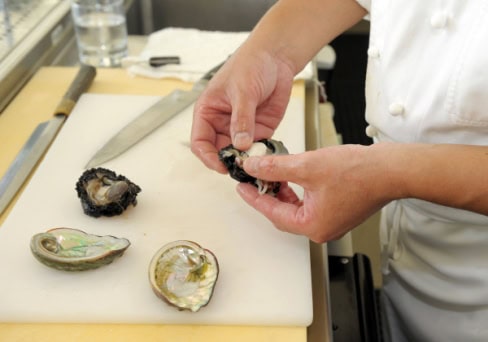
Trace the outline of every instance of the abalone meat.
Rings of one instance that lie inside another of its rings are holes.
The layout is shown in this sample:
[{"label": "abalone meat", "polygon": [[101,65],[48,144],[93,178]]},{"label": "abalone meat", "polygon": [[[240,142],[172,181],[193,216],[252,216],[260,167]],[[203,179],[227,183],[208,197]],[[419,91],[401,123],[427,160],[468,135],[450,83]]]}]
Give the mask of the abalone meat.
[{"label": "abalone meat", "polygon": [[139,186],[133,183],[123,175],[118,175],[113,171],[103,168],[92,168],[84,172],[80,177],[76,184],[75,188],[80,199],[85,214],[95,217],[106,216],[112,216],[119,215],[131,204],[135,206],[137,202],[136,198],[141,189]]},{"label": "abalone meat", "polygon": [[149,267],[149,278],[151,286],[155,294],[169,304],[176,307],[180,310],[188,310],[194,312],[198,311],[202,307],[207,305],[211,299],[218,276],[219,268],[217,260],[213,253],[194,242],[185,240],[178,240],[165,245],[153,257]]},{"label": "abalone meat", "polygon": [[245,151],[236,150],[233,145],[229,145],[223,148],[219,151],[219,158],[224,164],[228,170],[231,177],[240,182],[250,183],[257,187],[260,194],[268,193],[269,194],[274,194],[278,193],[280,186],[280,182],[271,182],[254,178],[245,172],[243,168],[243,164],[245,159],[252,156],[277,155],[280,154],[288,154],[288,151],[281,141],[270,139],[263,139],[254,143],[249,150]]},{"label": "abalone meat", "polygon": [[129,240],[112,236],[101,236],[89,234],[77,229],[67,228],[55,228],[47,231],[47,232],[34,235],[31,239],[30,247],[33,254],[40,262],[50,267],[61,270],[70,271],[80,271],[98,268],[98,267],[109,264],[116,258],[121,256],[130,245]]}]

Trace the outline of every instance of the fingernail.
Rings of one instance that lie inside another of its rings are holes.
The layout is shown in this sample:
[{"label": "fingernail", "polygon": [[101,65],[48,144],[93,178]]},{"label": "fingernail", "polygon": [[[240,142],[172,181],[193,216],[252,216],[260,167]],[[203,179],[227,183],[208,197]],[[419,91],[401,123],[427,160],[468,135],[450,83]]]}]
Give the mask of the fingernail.
[{"label": "fingernail", "polygon": [[257,157],[248,157],[244,162],[244,169],[253,174],[257,172],[261,158]]},{"label": "fingernail", "polygon": [[252,139],[250,135],[246,132],[239,132],[234,135],[233,142],[234,147],[238,149],[245,149],[249,148],[252,143]]}]

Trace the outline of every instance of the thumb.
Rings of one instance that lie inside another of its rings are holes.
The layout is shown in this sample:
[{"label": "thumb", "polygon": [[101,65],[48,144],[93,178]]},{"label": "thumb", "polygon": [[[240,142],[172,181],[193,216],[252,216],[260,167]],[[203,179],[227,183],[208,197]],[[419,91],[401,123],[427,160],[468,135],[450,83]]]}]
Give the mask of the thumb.
[{"label": "thumb", "polygon": [[257,103],[251,100],[243,94],[237,96],[237,100],[233,103],[231,120],[230,125],[230,131],[232,143],[237,150],[248,150],[251,146],[254,140],[255,122],[255,116]]},{"label": "thumb", "polygon": [[297,154],[293,155],[279,155],[273,156],[251,157],[246,159],[243,164],[245,172],[256,178],[269,181],[284,182],[288,181],[294,183],[302,185],[306,181],[307,171],[305,160],[302,156],[304,154]]}]

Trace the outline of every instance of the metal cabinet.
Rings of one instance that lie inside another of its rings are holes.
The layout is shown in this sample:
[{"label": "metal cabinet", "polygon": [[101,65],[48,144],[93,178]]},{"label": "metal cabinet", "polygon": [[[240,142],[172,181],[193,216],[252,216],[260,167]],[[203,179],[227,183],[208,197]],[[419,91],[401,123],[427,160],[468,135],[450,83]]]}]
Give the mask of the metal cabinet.
[{"label": "metal cabinet", "polygon": [[140,0],[141,14],[144,35],[165,27],[178,27],[195,28],[205,30],[234,31],[250,31],[264,14],[276,1],[276,0],[178,0]]},{"label": "metal cabinet", "polygon": [[[40,67],[48,65],[72,65],[78,60],[73,25],[70,12],[70,0],[0,0],[0,114],[9,102]],[[131,18],[139,13],[132,9],[138,7],[139,0],[125,0],[125,6]],[[132,28],[134,20],[129,20]]]}]

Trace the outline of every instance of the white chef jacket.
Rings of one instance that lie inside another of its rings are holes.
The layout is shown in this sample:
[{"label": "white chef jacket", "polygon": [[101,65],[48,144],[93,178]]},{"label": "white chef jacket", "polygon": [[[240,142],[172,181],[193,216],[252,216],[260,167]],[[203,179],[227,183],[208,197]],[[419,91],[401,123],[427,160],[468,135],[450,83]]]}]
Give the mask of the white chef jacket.
[{"label": "white chef jacket", "polygon": [[[488,146],[488,0],[356,0],[368,10],[371,23],[366,84],[366,119],[369,124],[365,133],[377,141],[440,143],[456,143]],[[405,199],[388,204],[383,210],[380,234],[382,248],[384,283],[383,292],[385,296],[383,313],[387,316],[389,331],[394,341],[488,341],[488,217],[467,211],[449,208],[415,199]]]}]

